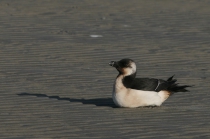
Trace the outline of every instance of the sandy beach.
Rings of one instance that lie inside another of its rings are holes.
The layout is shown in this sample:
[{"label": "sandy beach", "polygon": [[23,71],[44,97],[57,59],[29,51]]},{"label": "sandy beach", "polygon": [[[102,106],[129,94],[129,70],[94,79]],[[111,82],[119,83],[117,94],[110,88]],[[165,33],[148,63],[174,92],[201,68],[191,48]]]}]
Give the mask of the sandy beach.
[{"label": "sandy beach", "polygon": [[[173,1],[155,0],[148,1],[138,0],[125,1],[109,0],[105,1],[89,0],[78,1],[68,0],[40,0],[34,1],[20,0],[16,1],[8,0],[1,0],[0,5],[0,103],[0,139],[7,139],[122,139],[169,138],[173,139],[182,138],[201,138],[206,139],[210,138],[210,66],[210,2],[205,0],[201,1],[197,0],[186,1],[182,0]],[[146,77],[166,79],[174,74],[179,83],[193,85],[189,92],[173,94],[162,106],[153,108],[144,107],[131,109],[127,108],[117,108],[114,104],[111,97],[114,80],[118,74],[116,70],[108,65],[109,61],[122,59],[123,58],[131,58],[137,63],[137,77]]]}]

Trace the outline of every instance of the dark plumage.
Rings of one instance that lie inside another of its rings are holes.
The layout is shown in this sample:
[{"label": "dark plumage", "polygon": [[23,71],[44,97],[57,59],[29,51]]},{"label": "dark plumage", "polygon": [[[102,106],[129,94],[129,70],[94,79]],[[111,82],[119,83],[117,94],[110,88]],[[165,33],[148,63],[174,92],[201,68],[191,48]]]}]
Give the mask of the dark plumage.
[{"label": "dark plumage", "polygon": [[135,78],[136,74],[135,72],[134,74],[127,76],[123,78],[123,83],[126,88],[129,88],[139,90],[150,91],[154,91],[158,92],[162,90],[166,90],[172,92],[172,93],[179,92],[185,92],[189,90],[186,90],[186,87],[192,87],[188,85],[179,86],[176,82],[177,80],[172,78],[175,76],[172,76],[166,80],[167,81],[161,79],[147,78]]}]

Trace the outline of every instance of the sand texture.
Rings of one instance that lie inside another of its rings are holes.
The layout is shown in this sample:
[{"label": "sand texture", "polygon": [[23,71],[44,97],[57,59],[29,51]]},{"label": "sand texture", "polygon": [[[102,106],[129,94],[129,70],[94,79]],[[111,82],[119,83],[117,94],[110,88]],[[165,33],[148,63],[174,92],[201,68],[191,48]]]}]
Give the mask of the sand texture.
[{"label": "sand texture", "polygon": [[[198,138],[206,139],[210,138],[210,33],[210,2],[206,0],[192,0],[188,1],[182,0],[171,1],[159,0],[105,0],[38,0],[34,1],[24,0],[0,0],[0,139],[118,139],[163,138]],[[123,108],[116,108],[111,97],[113,84],[118,72],[107,64],[111,61],[124,58],[132,58],[137,64],[138,77],[149,77],[165,79],[175,74],[180,84],[196,85],[189,92],[173,94],[161,107],[151,108],[137,108],[133,109]]]}]

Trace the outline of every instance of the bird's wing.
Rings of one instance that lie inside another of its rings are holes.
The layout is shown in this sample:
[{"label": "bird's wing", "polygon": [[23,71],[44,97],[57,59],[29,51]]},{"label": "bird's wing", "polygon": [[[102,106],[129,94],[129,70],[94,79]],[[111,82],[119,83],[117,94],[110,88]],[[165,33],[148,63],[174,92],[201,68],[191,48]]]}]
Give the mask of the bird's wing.
[{"label": "bird's wing", "polygon": [[148,91],[155,91],[155,90],[158,85],[158,79],[150,78],[135,78],[131,86],[131,89],[141,90]]},{"label": "bird's wing", "polygon": [[168,90],[173,92],[182,91],[189,91],[184,88],[189,87],[191,86],[186,85],[182,86],[178,86],[178,84],[176,84],[177,79],[173,79],[174,75],[170,77],[166,80],[150,78],[135,78],[130,88],[138,90],[151,91],[160,92],[158,91],[164,90]]}]

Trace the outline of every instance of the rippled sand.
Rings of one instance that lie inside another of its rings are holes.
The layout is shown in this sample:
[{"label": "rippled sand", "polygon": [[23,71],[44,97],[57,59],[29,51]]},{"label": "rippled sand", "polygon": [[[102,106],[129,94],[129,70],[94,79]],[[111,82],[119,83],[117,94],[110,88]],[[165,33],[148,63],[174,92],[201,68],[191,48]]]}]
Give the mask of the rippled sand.
[{"label": "rippled sand", "polygon": [[[210,82],[210,13],[209,2],[196,0],[188,1],[141,1],[137,0],[125,1],[114,1],[110,0],[104,1],[91,0],[77,1],[62,0],[58,1],[44,0],[31,1],[23,0],[13,1],[5,0],[0,2],[0,104],[0,137],[9,139],[48,138],[110,138],[180,138],[210,138],[210,116],[210,101],[209,88]],[[123,108],[116,108],[111,99],[112,88],[114,80],[118,72],[107,64],[112,60],[119,60],[123,58],[133,58],[137,64],[138,77],[149,77],[165,79],[174,74],[181,84],[195,85],[190,92],[176,94],[169,98],[161,107],[129,109]]]}]

